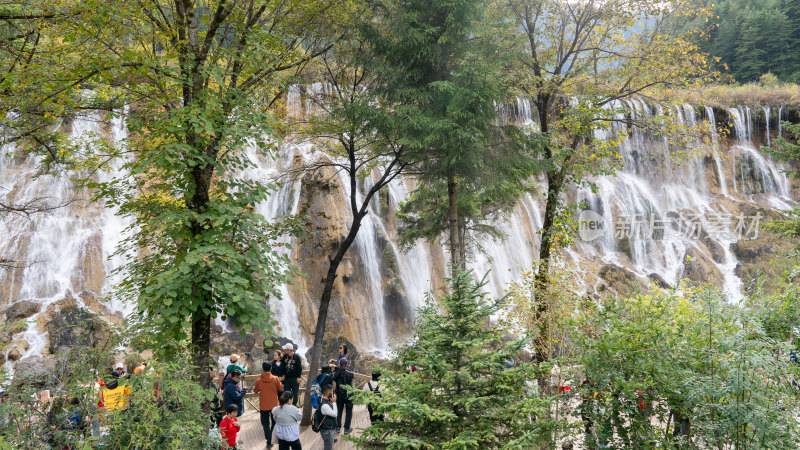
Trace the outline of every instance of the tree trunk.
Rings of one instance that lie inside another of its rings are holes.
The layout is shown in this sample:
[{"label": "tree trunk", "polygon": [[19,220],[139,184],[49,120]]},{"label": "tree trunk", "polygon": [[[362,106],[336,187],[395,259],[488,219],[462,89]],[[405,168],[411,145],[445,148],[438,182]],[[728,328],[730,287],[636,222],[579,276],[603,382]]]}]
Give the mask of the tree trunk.
[{"label": "tree trunk", "polygon": [[457,184],[453,174],[449,174],[447,182],[448,190],[448,200],[449,240],[450,248],[451,266],[453,273],[453,277],[459,271],[464,269],[464,262],[460,256],[463,252],[461,246],[463,244],[460,239],[457,202],[457,192],[456,194]]},{"label": "tree trunk", "polygon": [[314,342],[311,348],[311,357],[307,358],[309,365],[309,373],[306,384],[303,405],[303,414],[301,425],[305,426],[310,424],[311,420],[311,400],[309,395],[313,381],[320,366],[320,360],[327,316],[332,294],[333,285],[337,276],[336,272],[345,254],[352,244],[360,228],[362,220],[366,213],[354,215],[350,231],[338,250],[335,256],[331,259],[319,305],[317,321],[314,336]]},{"label": "tree trunk", "polygon": [[554,169],[547,172],[548,185],[548,192],[540,246],[538,270],[534,281],[535,305],[534,323],[539,327],[539,334],[535,340],[535,357],[538,362],[544,362],[549,360],[549,352],[548,339],[549,331],[547,315],[549,311],[547,294],[549,283],[549,273],[553,243],[555,222],[560,201],[560,195],[563,185],[563,181],[558,171]]},{"label": "tree trunk", "polygon": [[[204,313],[200,307],[198,310],[192,314],[192,333],[191,337],[192,343],[192,355],[197,381],[203,389],[207,389],[210,385],[209,364],[210,342],[211,320],[209,315]],[[203,412],[210,415],[210,402],[203,402]]]}]

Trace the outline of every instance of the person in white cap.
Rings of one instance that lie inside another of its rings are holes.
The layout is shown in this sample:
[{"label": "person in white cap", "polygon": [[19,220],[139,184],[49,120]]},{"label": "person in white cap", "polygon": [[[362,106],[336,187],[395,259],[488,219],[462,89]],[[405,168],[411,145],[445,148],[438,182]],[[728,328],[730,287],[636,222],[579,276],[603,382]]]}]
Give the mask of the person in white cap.
[{"label": "person in white cap", "polygon": [[126,373],[124,365],[122,362],[116,363],[115,370],[119,373],[120,377],[126,375]]},{"label": "person in white cap", "polygon": [[283,359],[285,370],[283,385],[285,391],[292,391],[293,395],[293,405],[297,406],[299,395],[299,386],[298,379],[302,374],[302,363],[300,357],[294,352],[294,348],[291,343],[287,343],[283,346],[284,354]]}]

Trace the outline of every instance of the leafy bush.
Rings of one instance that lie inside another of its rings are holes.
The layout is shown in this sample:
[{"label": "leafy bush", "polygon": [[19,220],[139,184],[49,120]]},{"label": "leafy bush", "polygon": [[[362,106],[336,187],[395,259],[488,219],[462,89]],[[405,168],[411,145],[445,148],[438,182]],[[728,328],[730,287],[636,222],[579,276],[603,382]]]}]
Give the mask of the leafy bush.
[{"label": "leafy bush", "polygon": [[637,448],[656,445],[689,447],[740,448],[796,448],[800,443],[800,429],[794,416],[798,403],[795,389],[789,381],[794,370],[787,355],[788,348],[766,330],[763,311],[727,303],[719,292],[711,288],[685,288],[681,291],[656,290],[653,294],[623,299],[609,299],[593,312],[584,313],[583,327],[576,330],[576,343],[582,349],[579,361],[585,377],[581,387],[581,414],[585,427],[585,438],[590,444]]},{"label": "leafy bush", "polygon": [[[111,354],[98,355],[96,350],[76,350],[62,360],[63,364],[49,379],[53,401],[43,404],[38,397],[41,387],[40,381],[25,377],[16,377],[9,386],[7,398],[0,406],[0,443],[16,448],[36,449],[57,448],[68,445],[78,448],[153,448],[178,449],[219,448],[209,437],[207,429],[210,421],[201,409],[210,397],[211,392],[203,389],[193,380],[193,372],[181,354],[174,362],[151,361],[145,375],[132,375],[119,380],[119,385],[130,385],[131,391],[127,409],[117,412],[104,411],[97,406],[101,396],[95,385],[98,378],[107,383],[113,380],[106,365],[98,365],[98,361],[113,361]],[[100,436],[93,436],[94,425],[98,427]],[[71,424],[69,418],[77,419]]]}]

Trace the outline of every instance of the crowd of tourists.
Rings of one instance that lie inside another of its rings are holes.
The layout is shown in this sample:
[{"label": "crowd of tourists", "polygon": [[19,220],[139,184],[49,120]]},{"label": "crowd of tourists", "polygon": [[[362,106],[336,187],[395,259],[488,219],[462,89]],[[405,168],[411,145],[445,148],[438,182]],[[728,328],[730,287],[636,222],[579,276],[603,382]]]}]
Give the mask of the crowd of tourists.
[{"label": "crowd of tourists", "polygon": [[[240,357],[237,353],[230,355],[230,364],[218,373],[212,372],[212,387],[219,394],[212,403],[215,422],[221,437],[230,448],[237,448],[241,426],[237,420],[244,412],[244,399],[249,390],[258,395],[260,419],[268,449],[273,448],[273,434],[277,440],[279,450],[301,450],[299,423],[303,415],[298,408],[299,392],[299,379],[302,374],[302,362],[291,343],[286,343],[281,350],[272,353],[272,360],[262,362],[260,375],[253,385],[248,388],[243,382],[243,376],[248,373],[247,368],[239,365]],[[312,422],[312,430],[320,434],[325,450],[332,450],[339,434],[347,435],[353,432],[352,424],[353,406],[351,391],[355,378],[347,346],[343,344],[339,348],[339,354],[320,369],[320,373],[315,376],[310,393],[312,406],[315,410]],[[380,394],[382,387],[379,381],[380,373],[373,372],[372,379],[363,385],[362,390]],[[368,407],[371,421],[381,420],[384,418]]]}]

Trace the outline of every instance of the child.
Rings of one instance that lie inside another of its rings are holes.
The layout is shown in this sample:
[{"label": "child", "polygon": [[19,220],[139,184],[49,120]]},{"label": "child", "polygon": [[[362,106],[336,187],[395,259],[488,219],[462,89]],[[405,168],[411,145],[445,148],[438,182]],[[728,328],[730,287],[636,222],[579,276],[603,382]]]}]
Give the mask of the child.
[{"label": "child", "polygon": [[231,404],[226,407],[226,415],[220,424],[220,432],[222,437],[227,443],[230,448],[236,449],[237,440],[237,436],[240,429],[240,426],[236,418],[238,412],[238,408],[236,404]]}]

